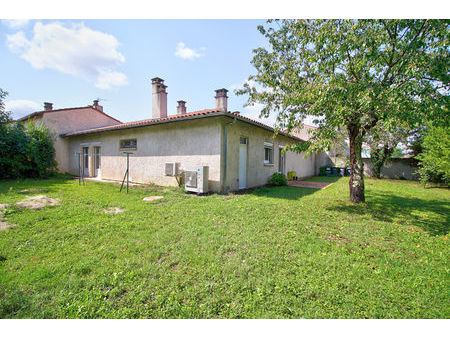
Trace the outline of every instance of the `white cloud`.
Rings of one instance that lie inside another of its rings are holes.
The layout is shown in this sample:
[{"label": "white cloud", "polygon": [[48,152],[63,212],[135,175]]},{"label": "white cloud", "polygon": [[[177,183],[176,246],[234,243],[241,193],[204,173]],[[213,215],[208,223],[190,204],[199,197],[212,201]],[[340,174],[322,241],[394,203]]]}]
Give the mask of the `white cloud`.
[{"label": "white cloud", "polygon": [[6,104],[5,105],[6,111],[11,111],[12,113],[12,117],[13,119],[17,119],[34,112],[43,110],[43,109],[39,103],[29,100],[9,100],[4,103]]},{"label": "white cloud", "polygon": [[113,87],[117,87],[126,85],[128,83],[126,75],[122,73],[113,71],[100,71],[100,72],[95,83],[95,86],[101,89],[109,89]]},{"label": "white cloud", "polygon": [[127,81],[126,75],[117,71],[116,68],[125,62],[125,57],[117,50],[120,42],[112,35],[90,29],[81,24],[75,24],[70,27],[63,26],[60,22],[45,24],[39,22],[34,25],[32,38],[28,39],[22,31],[7,36],[7,40],[9,49],[31,64],[35,69],[52,69],[75,76],[84,78],[95,83],[96,87],[104,89],[126,85]]},{"label": "white cloud", "polygon": [[2,22],[3,23],[12,29],[19,29],[24,27],[27,26],[30,20],[25,19],[15,20],[11,20],[3,19]]},{"label": "white cloud", "polygon": [[[175,56],[179,57],[179,58],[192,60],[200,57],[204,55],[195,50],[186,46],[184,42],[179,42],[176,47],[175,54]],[[202,46],[201,50],[205,50],[207,48],[203,47]]]}]

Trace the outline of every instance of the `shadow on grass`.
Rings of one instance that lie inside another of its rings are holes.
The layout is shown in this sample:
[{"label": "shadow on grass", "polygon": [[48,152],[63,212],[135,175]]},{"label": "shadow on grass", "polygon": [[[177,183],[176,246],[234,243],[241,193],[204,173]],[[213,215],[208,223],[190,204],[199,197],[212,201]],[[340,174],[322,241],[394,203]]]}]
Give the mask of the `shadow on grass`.
[{"label": "shadow on grass", "polygon": [[311,182],[317,182],[330,183],[334,183],[338,181],[338,180],[343,177],[331,176],[316,176],[304,180],[304,181]]},{"label": "shadow on grass", "polygon": [[249,194],[256,196],[261,196],[265,197],[282,199],[297,200],[306,196],[315,193],[321,190],[309,188],[303,188],[287,186],[277,187],[272,187],[266,186],[264,187],[257,188],[247,192]]},{"label": "shadow on grass", "polygon": [[36,178],[11,179],[5,180],[0,180],[0,196],[7,193],[12,192],[22,194],[32,194],[43,193],[60,190],[62,183],[69,183],[76,179],[72,176],[68,175],[59,174],[52,177],[44,179]]},{"label": "shadow on grass", "polygon": [[[420,227],[432,236],[447,235],[450,229],[450,208],[448,202],[440,200],[426,200],[417,198],[405,197],[394,195],[375,193],[373,191],[367,199],[367,204],[334,206],[326,209],[333,211],[346,212],[351,214],[368,215],[377,220],[387,222],[392,222],[396,219],[401,219]],[[422,217],[419,216],[426,213],[426,216]]]}]

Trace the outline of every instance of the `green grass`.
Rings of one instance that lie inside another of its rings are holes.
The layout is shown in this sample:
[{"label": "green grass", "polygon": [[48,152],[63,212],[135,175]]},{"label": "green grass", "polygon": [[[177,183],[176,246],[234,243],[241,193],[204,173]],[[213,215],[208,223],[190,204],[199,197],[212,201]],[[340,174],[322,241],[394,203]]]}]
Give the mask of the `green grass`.
[{"label": "green grass", "polygon": [[[448,241],[450,192],[445,189],[425,189],[414,182],[366,179],[367,204],[351,205],[348,201],[348,178],[320,178],[321,181],[331,180],[335,183],[321,191],[293,187],[261,188],[244,194],[197,197],[174,188],[131,189],[128,196],[115,185],[89,182],[83,187],[73,180],[59,178],[47,180],[0,181],[0,203],[13,203],[25,197],[18,190],[40,187],[45,192],[35,192],[60,199],[61,205],[34,211],[11,208],[4,211],[7,221],[19,226],[0,232],[0,317],[63,318],[114,318],[118,317],[185,318],[449,318],[449,248]],[[102,213],[104,208],[117,206],[127,211],[116,215]],[[164,195],[162,201],[142,202],[143,196]]]}]

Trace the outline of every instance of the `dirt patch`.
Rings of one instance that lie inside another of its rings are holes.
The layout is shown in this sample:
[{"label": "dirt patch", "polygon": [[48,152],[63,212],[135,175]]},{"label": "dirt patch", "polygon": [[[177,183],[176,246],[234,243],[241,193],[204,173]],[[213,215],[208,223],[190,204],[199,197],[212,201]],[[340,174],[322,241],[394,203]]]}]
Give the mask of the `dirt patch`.
[{"label": "dirt patch", "polygon": [[15,227],[16,225],[1,221],[0,222],[0,231],[4,231],[12,227]]},{"label": "dirt patch", "polygon": [[7,204],[0,204],[0,211],[3,210],[7,209],[9,205]]},{"label": "dirt patch", "polygon": [[37,193],[47,192],[48,191],[47,189],[37,188],[33,188],[29,189],[26,189],[18,191],[18,193],[24,194]]},{"label": "dirt patch", "polygon": [[122,213],[126,210],[124,209],[122,209],[118,207],[110,207],[102,210],[104,211],[102,212],[109,214],[117,214]]},{"label": "dirt patch", "polygon": [[52,206],[60,204],[60,200],[55,198],[51,198],[44,195],[37,195],[35,196],[28,196],[23,200],[16,203],[16,206],[23,208],[27,208],[33,210],[37,210],[43,208],[47,206]]},{"label": "dirt patch", "polygon": [[152,201],[162,199],[165,197],[163,196],[151,196],[143,198],[143,201]]}]

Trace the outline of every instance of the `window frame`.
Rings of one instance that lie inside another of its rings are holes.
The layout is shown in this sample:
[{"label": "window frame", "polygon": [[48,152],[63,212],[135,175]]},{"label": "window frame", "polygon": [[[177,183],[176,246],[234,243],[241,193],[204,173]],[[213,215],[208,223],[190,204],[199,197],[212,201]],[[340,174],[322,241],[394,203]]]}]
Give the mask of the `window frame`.
[{"label": "window frame", "polygon": [[[274,147],[273,143],[265,142],[264,143],[264,165],[274,165]],[[268,159],[266,158],[266,154],[269,154]],[[268,152],[265,151],[268,150]]]}]

